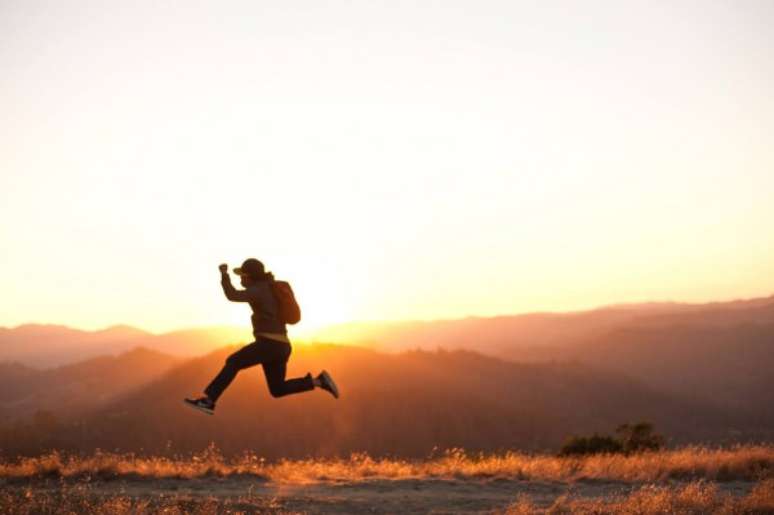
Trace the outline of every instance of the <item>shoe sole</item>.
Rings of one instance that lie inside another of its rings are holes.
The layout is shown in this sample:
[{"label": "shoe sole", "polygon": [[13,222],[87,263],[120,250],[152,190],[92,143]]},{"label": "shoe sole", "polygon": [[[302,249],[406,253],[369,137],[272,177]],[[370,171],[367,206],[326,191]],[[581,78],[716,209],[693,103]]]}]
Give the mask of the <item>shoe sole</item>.
[{"label": "shoe sole", "polygon": [[339,399],[339,391],[337,386],[330,375],[327,371],[323,370],[321,374],[326,382],[331,388],[333,390],[332,392],[335,398]]},{"label": "shoe sole", "polygon": [[214,410],[200,406],[194,403],[188,402],[187,400],[183,400],[184,404],[192,408],[200,411],[209,415],[214,415]]}]

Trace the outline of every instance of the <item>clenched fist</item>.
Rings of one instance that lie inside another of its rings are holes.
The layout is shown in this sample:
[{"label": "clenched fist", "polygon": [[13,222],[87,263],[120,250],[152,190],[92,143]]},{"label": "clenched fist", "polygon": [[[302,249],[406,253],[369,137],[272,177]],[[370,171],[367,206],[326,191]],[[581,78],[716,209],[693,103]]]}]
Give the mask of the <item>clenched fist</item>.
[{"label": "clenched fist", "polygon": [[224,263],[219,265],[219,269],[221,273],[227,273],[228,269],[228,265]]}]

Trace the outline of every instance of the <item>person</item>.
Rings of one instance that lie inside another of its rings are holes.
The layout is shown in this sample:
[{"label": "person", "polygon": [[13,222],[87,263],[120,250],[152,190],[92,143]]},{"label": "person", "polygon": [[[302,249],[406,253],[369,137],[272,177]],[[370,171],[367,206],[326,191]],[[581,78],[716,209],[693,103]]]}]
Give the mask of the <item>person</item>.
[{"label": "person", "polygon": [[234,379],[239,371],[260,364],[263,368],[270,394],[276,398],[308,391],[318,388],[325,390],[338,399],[339,395],[337,386],[328,372],[324,370],[314,378],[309,372],[302,378],[286,379],[287,364],[292,350],[287,334],[286,325],[280,314],[278,302],[274,295],[271,283],[274,279],[272,274],[265,272],[264,265],[257,259],[251,258],[244,261],[242,266],[234,269],[234,273],[239,276],[244,290],[238,290],[232,285],[226,263],[219,266],[222,287],[227,299],[234,302],[248,302],[252,310],[251,319],[255,341],[228,356],[222,369],[205,389],[202,396],[184,399],[186,405],[209,414],[214,414],[216,403],[224,391]]}]

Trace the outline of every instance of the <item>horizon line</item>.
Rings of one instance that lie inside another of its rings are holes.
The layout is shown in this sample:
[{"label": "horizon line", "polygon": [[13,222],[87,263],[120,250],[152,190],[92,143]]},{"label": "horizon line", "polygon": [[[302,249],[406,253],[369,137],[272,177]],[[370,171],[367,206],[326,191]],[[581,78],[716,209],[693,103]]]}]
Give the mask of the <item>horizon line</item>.
[{"label": "horizon line", "polygon": [[[308,332],[306,336],[331,328],[355,324],[370,325],[438,323],[472,319],[491,319],[513,317],[543,315],[571,315],[611,309],[623,309],[629,307],[655,305],[690,306],[707,306],[715,304],[726,304],[764,300],[774,298],[774,293],[765,296],[747,297],[737,297],[729,299],[700,302],[694,302],[674,300],[649,300],[604,304],[582,309],[559,311],[529,311],[514,313],[491,315],[468,315],[455,318],[415,319],[389,319],[379,320],[375,319],[343,321],[326,324]],[[134,325],[121,322],[94,329],[87,329],[61,323],[33,322],[23,322],[14,326],[0,325],[0,329],[13,330],[28,326],[57,327],[89,333],[96,333],[119,329],[130,330],[144,333],[153,336],[161,336],[182,331],[213,330],[250,330],[249,326],[224,324],[180,327],[163,331],[153,331]]]}]

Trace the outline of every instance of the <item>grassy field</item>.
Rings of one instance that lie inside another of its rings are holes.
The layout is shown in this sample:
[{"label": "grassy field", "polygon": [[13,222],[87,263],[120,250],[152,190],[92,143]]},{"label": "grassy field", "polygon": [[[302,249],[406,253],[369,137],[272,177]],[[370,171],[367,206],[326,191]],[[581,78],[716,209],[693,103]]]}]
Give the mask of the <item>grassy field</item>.
[{"label": "grassy field", "polygon": [[56,453],[35,457],[0,462],[0,513],[350,513],[354,512],[391,513],[683,513],[774,513],[774,446],[760,445],[721,449],[694,447],[629,456],[607,455],[573,458],[515,453],[472,455],[456,448],[419,461],[353,455],[345,459],[316,459],[269,462],[249,454],[227,461],[213,448],[189,457],[152,457],[98,452],[88,456],[66,456]]}]

